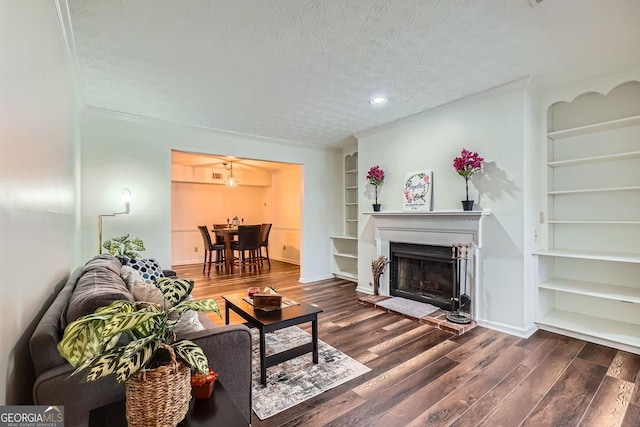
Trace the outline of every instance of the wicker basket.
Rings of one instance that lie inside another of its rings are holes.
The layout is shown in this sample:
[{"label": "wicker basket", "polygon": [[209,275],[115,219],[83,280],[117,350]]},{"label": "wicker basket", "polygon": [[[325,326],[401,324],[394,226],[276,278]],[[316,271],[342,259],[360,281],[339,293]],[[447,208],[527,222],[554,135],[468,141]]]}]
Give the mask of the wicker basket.
[{"label": "wicker basket", "polygon": [[189,409],[189,403],[191,398],[190,369],[181,363],[177,362],[172,347],[162,345],[170,354],[172,360],[171,364],[148,370],[142,370],[138,375],[127,380],[125,385],[126,401],[126,417],[129,427],[175,427],[185,416]]}]

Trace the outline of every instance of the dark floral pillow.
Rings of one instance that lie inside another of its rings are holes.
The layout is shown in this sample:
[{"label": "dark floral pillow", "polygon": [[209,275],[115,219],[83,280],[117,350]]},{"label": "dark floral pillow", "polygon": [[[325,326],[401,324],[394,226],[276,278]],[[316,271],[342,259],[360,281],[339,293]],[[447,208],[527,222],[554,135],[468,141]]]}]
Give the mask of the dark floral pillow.
[{"label": "dark floral pillow", "polygon": [[163,271],[159,264],[155,259],[151,258],[147,259],[143,258],[132,258],[124,257],[124,264],[129,266],[139,272],[142,278],[146,283],[154,285],[156,278],[164,277]]}]

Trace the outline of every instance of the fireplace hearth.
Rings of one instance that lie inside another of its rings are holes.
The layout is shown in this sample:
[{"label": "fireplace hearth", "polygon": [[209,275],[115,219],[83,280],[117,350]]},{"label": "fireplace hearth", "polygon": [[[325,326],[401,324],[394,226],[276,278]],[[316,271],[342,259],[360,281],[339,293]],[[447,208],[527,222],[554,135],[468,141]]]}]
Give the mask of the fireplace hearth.
[{"label": "fireplace hearth", "polygon": [[[413,264],[405,278],[414,275],[413,270],[430,262],[433,266],[439,263],[439,273],[431,273],[425,277],[409,280],[404,290],[396,288],[392,294],[391,283],[398,278],[397,265],[393,274],[391,265],[380,281],[379,293],[381,297],[399,296],[429,303],[443,308],[442,313],[460,308],[473,320],[477,320],[475,315],[482,312],[479,295],[482,295],[482,264],[480,254],[483,246],[482,227],[483,219],[490,215],[490,211],[480,211],[442,210],[440,211],[418,212],[391,211],[371,213],[375,220],[375,229],[376,251],[371,257],[385,256],[392,263],[391,243],[408,245],[400,248],[400,258],[410,258],[401,262]],[[452,248],[461,244],[465,245],[469,244],[468,259],[464,268],[459,266],[460,260],[452,254]],[[432,246],[432,253],[416,253],[413,245],[422,246]],[[358,290],[364,293],[371,293],[371,285],[359,282]],[[460,279],[455,276],[456,269],[464,271],[461,289],[455,289]],[[462,293],[455,307],[451,307],[451,298],[456,296]],[[425,282],[436,283],[429,292],[425,290]],[[442,277],[447,277],[447,281],[441,281]]]},{"label": "fireplace hearth", "polygon": [[455,291],[454,287],[456,276],[456,263],[452,255],[451,247],[431,245],[413,244],[394,242],[390,242],[390,294],[392,295],[427,303],[441,308],[445,310],[452,310],[452,299]]}]

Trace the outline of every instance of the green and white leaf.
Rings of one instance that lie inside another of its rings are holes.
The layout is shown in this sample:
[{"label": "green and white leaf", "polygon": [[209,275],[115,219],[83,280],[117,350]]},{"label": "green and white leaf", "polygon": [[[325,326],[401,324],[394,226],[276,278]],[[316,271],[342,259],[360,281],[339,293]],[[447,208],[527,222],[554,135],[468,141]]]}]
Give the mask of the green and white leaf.
[{"label": "green and white leaf", "polygon": [[176,305],[187,297],[191,292],[194,286],[194,281],[184,279],[162,278],[158,278],[155,283],[157,288],[162,292],[165,300],[172,305]]},{"label": "green and white leaf", "polygon": [[181,340],[172,345],[177,357],[181,359],[192,368],[202,373],[208,373],[208,361],[206,356],[201,348],[191,341],[187,340]]},{"label": "green and white leaf", "polygon": [[154,305],[150,305],[143,309],[158,315],[153,317],[146,322],[140,324],[129,331],[129,335],[135,340],[143,338],[152,335],[157,335],[162,328],[162,326],[166,321],[167,313],[158,306]]},{"label": "green and white leaf", "polygon": [[137,308],[135,304],[125,300],[117,300],[106,306],[100,307],[94,311],[94,315],[105,315],[117,313],[127,312],[131,313],[136,311]]},{"label": "green and white leaf", "polygon": [[124,382],[131,376],[135,374],[142,369],[153,356],[160,345],[160,341],[158,341],[156,336],[151,336],[142,339],[130,342],[124,349],[118,361],[118,365],[116,371],[116,380],[119,382]]},{"label": "green and white leaf", "polygon": [[74,367],[85,360],[89,359],[102,352],[105,346],[111,340],[103,341],[102,334],[102,330],[106,321],[106,317],[91,315],[82,317],[71,323],[66,327],[63,337],[57,346],[59,353]]},{"label": "green and white leaf", "polygon": [[118,313],[113,315],[106,323],[102,331],[103,337],[106,338],[110,336],[131,330],[142,326],[149,322],[149,320],[160,315],[159,313],[144,309],[139,311],[131,313]]},{"label": "green and white leaf", "polygon": [[180,315],[190,310],[200,312],[214,312],[221,316],[221,312],[217,303],[214,299],[207,299],[203,300],[186,300],[181,302],[170,309],[169,312],[176,312]]},{"label": "green and white leaf", "polygon": [[128,243],[129,244],[129,248],[130,250],[139,251],[143,251],[147,250],[145,249],[143,241],[139,238],[131,238]]},{"label": "green and white leaf", "polygon": [[72,376],[88,368],[90,368],[89,372],[86,377],[87,381],[93,381],[114,373],[117,366],[118,360],[122,352],[123,348],[119,347],[87,360],[80,365],[72,374]]}]

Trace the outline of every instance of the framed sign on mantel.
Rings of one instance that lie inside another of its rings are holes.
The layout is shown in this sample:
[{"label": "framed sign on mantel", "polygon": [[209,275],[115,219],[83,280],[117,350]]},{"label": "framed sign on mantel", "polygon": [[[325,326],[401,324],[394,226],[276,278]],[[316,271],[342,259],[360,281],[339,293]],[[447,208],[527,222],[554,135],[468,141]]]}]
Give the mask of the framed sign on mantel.
[{"label": "framed sign on mantel", "polygon": [[403,211],[430,211],[431,209],[433,189],[433,170],[424,170],[422,171],[410,172],[405,175],[405,178],[403,192]]}]

